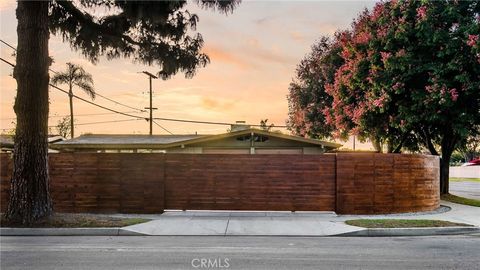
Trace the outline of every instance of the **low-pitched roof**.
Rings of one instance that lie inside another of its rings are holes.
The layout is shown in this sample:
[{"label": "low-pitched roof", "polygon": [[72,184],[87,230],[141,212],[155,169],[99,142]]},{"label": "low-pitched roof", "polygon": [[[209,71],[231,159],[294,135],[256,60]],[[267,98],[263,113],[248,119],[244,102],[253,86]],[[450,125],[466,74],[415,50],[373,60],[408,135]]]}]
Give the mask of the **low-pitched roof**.
[{"label": "low-pitched roof", "polygon": [[9,148],[13,148],[14,146],[13,135],[9,135],[1,134],[0,137],[0,146],[2,147]]},{"label": "low-pitched roof", "polygon": [[[12,135],[1,134],[0,137],[0,146],[3,148],[13,148],[14,146],[14,136]],[[59,135],[48,135],[48,143],[50,144],[58,142],[65,140],[65,138]]]},{"label": "low-pitched roof", "polygon": [[76,138],[56,143],[50,146],[55,149],[118,149],[163,149],[199,143],[222,139],[235,136],[250,134],[252,133],[311,144],[325,147],[329,149],[334,149],[340,147],[340,144],[295,136],[252,128],[244,130],[214,135],[118,135],[96,134],[90,134],[82,135]]},{"label": "low-pitched roof", "polygon": [[243,130],[221,134],[199,137],[201,138],[197,138],[183,142],[179,142],[173,143],[168,145],[168,148],[182,145],[186,145],[216,140],[242,135],[245,135],[253,133],[260,135],[262,135],[301,142],[310,144],[319,145],[333,149],[341,147],[342,145],[335,143],[323,141],[315,139],[305,138],[303,137],[284,134],[283,133],[271,132],[264,130],[251,128]]},{"label": "low-pitched roof", "polygon": [[52,148],[56,149],[75,148],[87,148],[110,149],[116,149],[120,148],[125,149],[140,149],[144,148],[147,149],[151,148],[156,149],[164,149],[166,145],[173,143],[186,141],[208,135],[197,135],[193,134],[187,135],[144,135],[136,134],[132,135],[108,134],[85,134],[78,137],[53,144]]}]

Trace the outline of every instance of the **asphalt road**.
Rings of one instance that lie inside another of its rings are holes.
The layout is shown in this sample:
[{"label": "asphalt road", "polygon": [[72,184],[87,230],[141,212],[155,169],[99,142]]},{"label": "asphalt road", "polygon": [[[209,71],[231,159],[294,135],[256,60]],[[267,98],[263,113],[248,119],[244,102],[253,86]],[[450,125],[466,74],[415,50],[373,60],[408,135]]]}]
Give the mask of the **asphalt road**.
[{"label": "asphalt road", "polygon": [[276,237],[63,237],[0,237],[1,270],[14,269],[132,269],[383,269],[479,269],[480,261],[480,235],[462,236],[367,238],[326,237],[314,238]]}]

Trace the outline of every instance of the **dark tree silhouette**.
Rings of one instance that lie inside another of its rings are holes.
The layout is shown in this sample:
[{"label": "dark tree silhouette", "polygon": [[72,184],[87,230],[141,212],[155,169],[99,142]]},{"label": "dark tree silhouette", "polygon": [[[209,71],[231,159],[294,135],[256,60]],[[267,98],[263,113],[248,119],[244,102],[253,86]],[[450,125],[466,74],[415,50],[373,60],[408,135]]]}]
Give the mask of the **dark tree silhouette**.
[{"label": "dark tree silhouette", "polygon": [[[48,116],[49,106],[48,88],[49,78],[48,69],[51,63],[48,53],[48,42],[50,33],[62,36],[65,42],[69,42],[72,48],[81,51],[91,62],[97,62],[102,54],[109,59],[121,57],[131,58],[136,62],[159,67],[158,75],[165,79],[181,71],[188,77],[193,77],[197,68],[204,66],[209,62],[209,57],[201,52],[203,41],[202,37],[194,31],[199,18],[185,9],[187,1],[114,1],[78,0],[73,2],[67,1],[18,1],[16,13],[18,24],[17,28],[18,44],[14,76],[18,86],[14,109],[17,116],[14,156],[14,163],[10,199],[6,214],[8,221],[29,224],[52,213],[52,205],[49,193],[49,185],[47,155]],[[239,0],[196,0],[200,6],[226,13],[231,11],[239,4]],[[108,10],[105,15],[101,15],[97,12],[92,12],[97,8]]]}]

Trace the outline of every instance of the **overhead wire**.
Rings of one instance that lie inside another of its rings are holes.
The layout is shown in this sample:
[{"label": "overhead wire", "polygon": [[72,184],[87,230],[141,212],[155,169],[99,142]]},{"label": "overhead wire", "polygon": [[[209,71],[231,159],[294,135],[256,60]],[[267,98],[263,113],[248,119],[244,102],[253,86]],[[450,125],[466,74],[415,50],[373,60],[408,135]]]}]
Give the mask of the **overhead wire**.
[{"label": "overhead wire", "polygon": [[[233,125],[235,124],[224,122],[203,121],[197,120],[178,119],[170,118],[165,118],[155,117],[154,120],[170,121],[179,122],[199,124],[220,125],[224,125],[226,126]],[[82,98],[75,95],[72,96],[76,98],[90,104],[115,113],[139,119],[144,119],[149,121],[149,118],[122,112],[103,106]],[[141,112],[145,112],[145,110],[140,109],[129,106],[118,102],[114,100],[99,94],[97,95],[110,101],[129,108],[141,111]],[[52,87],[67,94],[69,94],[68,92],[52,84],[48,84]],[[1,42],[8,46],[16,51],[14,47],[6,42],[0,39],[0,43]],[[2,58],[0,58],[4,62],[15,68],[15,65],[8,61]],[[254,124],[244,124],[246,125],[256,127],[262,127],[262,125]],[[283,126],[275,125],[272,127],[279,128],[288,128],[288,126],[282,125]],[[156,122],[152,121],[157,125],[166,131],[172,133],[165,129]],[[52,73],[59,74],[56,71],[49,69]]]},{"label": "overhead wire", "polygon": [[161,125],[156,122],[157,121],[152,120],[152,122],[165,131],[172,135],[174,134],[167,129]]},{"label": "overhead wire", "polygon": [[[142,112],[147,112],[143,109],[141,109],[130,106],[120,102],[107,97],[101,94],[97,93],[95,93],[95,95],[107,100],[116,104],[122,106]],[[0,38],[0,42],[4,44],[15,51],[17,51],[15,47],[12,45],[1,39]],[[50,68],[48,70],[55,74],[59,74],[60,73]]]}]

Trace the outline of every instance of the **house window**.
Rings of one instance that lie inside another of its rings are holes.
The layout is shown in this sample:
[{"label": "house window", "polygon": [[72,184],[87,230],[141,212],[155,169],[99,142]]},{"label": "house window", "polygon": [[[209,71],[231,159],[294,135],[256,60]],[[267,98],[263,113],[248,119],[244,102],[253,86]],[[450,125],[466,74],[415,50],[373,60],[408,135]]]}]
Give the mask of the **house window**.
[{"label": "house window", "polygon": [[257,142],[265,142],[269,140],[270,139],[266,136],[261,135],[256,135],[254,138],[256,143]]},{"label": "house window", "polygon": [[236,138],[238,141],[250,141],[251,139],[251,135],[243,135],[245,136],[240,136]]},{"label": "house window", "polygon": [[[258,135],[254,135],[253,140],[256,142],[265,142],[269,140],[269,138],[268,136]],[[236,138],[239,141],[250,141],[252,140],[252,136],[250,135],[243,135],[245,136],[240,136]]]}]

